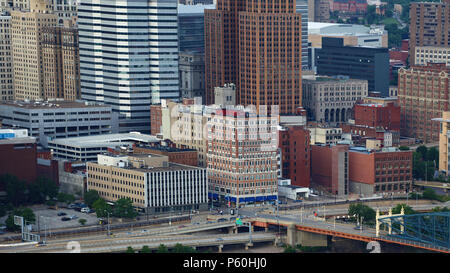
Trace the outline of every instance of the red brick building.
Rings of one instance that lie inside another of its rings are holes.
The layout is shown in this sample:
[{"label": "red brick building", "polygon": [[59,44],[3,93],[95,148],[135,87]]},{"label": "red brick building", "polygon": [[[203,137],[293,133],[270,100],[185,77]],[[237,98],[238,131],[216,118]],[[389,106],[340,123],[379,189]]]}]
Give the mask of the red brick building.
[{"label": "red brick building", "polygon": [[441,117],[443,111],[449,111],[450,91],[449,84],[450,68],[443,63],[431,63],[426,66],[413,66],[409,69],[400,68],[398,78],[398,102],[401,107],[401,135],[404,136],[416,138],[421,140],[425,143],[435,142],[439,141],[440,123],[432,121],[432,119]]},{"label": "red brick building", "polygon": [[349,169],[348,160],[348,145],[311,145],[311,186],[319,190],[330,193],[330,194],[344,196],[349,194],[349,178],[348,173]]},{"label": "red brick building", "polygon": [[150,134],[152,135],[156,135],[161,133],[162,119],[162,107],[159,103],[159,105],[151,105],[150,108],[151,130]]},{"label": "red brick building", "polygon": [[236,83],[237,104],[246,105],[255,105],[259,110],[258,105],[279,105],[279,111],[283,114],[293,114],[302,105],[301,82],[301,14],[296,12],[296,1],[276,0],[267,1],[253,0],[217,0],[216,9],[205,9],[205,60],[206,104],[214,104],[214,88],[229,83]]},{"label": "red brick building", "polygon": [[356,104],[354,110],[355,121],[355,125],[364,125],[370,127],[378,128],[382,128],[386,130],[396,131],[400,131],[400,106],[398,106],[393,103],[390,103],[386,105],[378,104]]},{"label": "red brick building", "polygon": [[339,12],[352,13],[363,13],[367,12],[367,5],[368,7],[367,1],[363,0],[331,0],[332,4],[330,6],[330,12],[339,11]]},{"label": "red brick building", "polygon": [[398,194],[405,193],[407,189],[411,189],[412,177],[412,151],[400,151],[392,148],[369,152],[361,148],[349,148],[349,168],[350,192],[360,194],[365,196],[369,196],[373,194],[379,194],[384,195],[393,193]]},{"label": "red brick building", "polygon": [[27,137],[21,138],[0,139],[0,175],[9,174],[18,177],[18,179],[31,183],[36,179],[37,171],[37,147],[35,138]]},{"label": "red brick building", "polygon": [[291,185],[310,188],[310,156],[311,152],[310,147],[310,132],[302,126],[288,126],[279,131],[279,147],[281,150],[281,156],[282,174],[283,178],[287,178],[291,179]]},{"label": "red brick building", "polygon": [[183,149],[172,147],[163,146],[133,145],[133,153],[138,154],[156,154],[168,156],[170,162],[187,165],[198,167],[198,152],[193,149]]}]

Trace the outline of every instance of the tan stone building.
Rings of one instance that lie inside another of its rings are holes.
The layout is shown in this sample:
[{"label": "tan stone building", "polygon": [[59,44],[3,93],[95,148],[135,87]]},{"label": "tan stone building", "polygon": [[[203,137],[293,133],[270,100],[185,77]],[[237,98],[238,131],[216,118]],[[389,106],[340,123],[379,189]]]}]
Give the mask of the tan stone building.
[{"label": "tan stone building", "polygon": [[151,154],[136,155],[130,156],[108,154],[104,155],[98,155],[98,163],[87,162],[87,175],[88,173],[87,186],[88,190],[96,190],[102,198],[109,202],[114,202],[122,198],[131,198],[134,207],[140,210],[155,213],[197,210],[206,209],[208,200],[208,190],[206,169],[173,163],[169,163],[167,156]]},{"label": "tan stone building", "polygon": [[44,0],[36,0],[36,2],[32,0],[31,12],[14,10],[11,13],[11,36],[13,60],[14,96],[14,100],[22,100],[26,99],[33,100],[45,98],[44,89],[44,75],[42,49],[41,47],[42,31],[44,27],[55,27],[57,22],[57,16],[51,13],[51,9],[46,5]]},{"label": "tan stone building", "polygon": [[65,100],[75,100],[80,98],[80,81],[79,58],[78,35],[78,30],[71,20],[60,20],[64,23],[54,26],[44,27],[42,31],[42,60],[44,76],[44,95],[45,99],[58,98],[62,98]]},{"label": "tan stone building", "polygon": [[449,81],[450,67],[446,67],[445,64],[428,64],[428,66],[413,66],[409,69],[400,68],[398,73],[399,77],[398,84],[398,102],[401,106],[401,135],[404,136],[417,138],[421,140],[425,143],[435,142],[439,141],[439,124],[431,119],[442,117],[442,111],[449,111]]},{"label": "tan stone building", "polygon": [[345,77],[338,77],[320,76],[308,75],[303,77],[302,86],[303,90],[302,95],[303,96],[302,100],[303,106],[307,111],[308,115],[308,119],[322,123],[325,122],[330,122],[334,123],[347,122],[349,118],[351,118],[354,104],[359,101],[368,96],[368,80],[352,79]]},{"label": "tan stone building", "polygon": [[450,136],[449,131],[450,115],[450,111],[444,111],[441,118],[437,118],[432,120],[435,121],[440,122],[439,141],[439,171],[444,172],[448,175],[449,163],[449,150]]},{"label": "tan stone building", "polygon": [[198,154],[198,164],[202,167],[206,167],[207,143],[207,131],[206,127],[207,123],[211,118],[218,106],[206,106],[198,104],[193,104],[193,100],[185,100],[184,103],[176,103],[168,100],[167,103],[162,103],[162,128],[161,132],[164,139],[169,139],[175,143],[178,148],[188,148],[197,150]]},{"label": "tan stone building", "polygon": [[11,37],[10,33],[11,25],[11,17],[5,12],[3,16],[0,10],[0,101],[13,100],[13,80],[11,42]]},{"label": "tan stone building", "polygon": [[415,65],[425,65],[428,63],[444,63],[448,66],[450,66],[450,47],[446,47],[442,46],[441,47],[429,46],[418,46],[416,47],[415,48],[414,57],[414,61]]},{"label": "tan stone building", "polygon": [[409,42],[410,52],[410,63],[412,64],[414,60],[415,47],[420,46],[450,46],[450,37],[449,33],[450,25],[450,0],[443,0],[443,1],[431,3],[432,2],[415,2],[410,4],[410,38]]}]

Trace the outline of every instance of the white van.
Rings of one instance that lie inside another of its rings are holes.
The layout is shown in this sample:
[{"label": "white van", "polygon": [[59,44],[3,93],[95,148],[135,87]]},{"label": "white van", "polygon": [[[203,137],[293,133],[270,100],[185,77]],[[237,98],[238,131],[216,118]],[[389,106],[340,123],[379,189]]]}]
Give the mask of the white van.
[{"label": "white van", "polygon": [[81,209],[81,212],[84,213],[89,213],[90,211],[91,210],[87,207],[85,207]]}]

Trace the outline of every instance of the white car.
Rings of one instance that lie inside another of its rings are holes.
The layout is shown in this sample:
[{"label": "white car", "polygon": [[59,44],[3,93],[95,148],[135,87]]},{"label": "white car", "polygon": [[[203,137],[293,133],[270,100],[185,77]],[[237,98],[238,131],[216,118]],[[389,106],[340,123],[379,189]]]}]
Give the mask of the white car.
[{"label": "white car", "polygon": [[90,211],[91,210],[87,207],[85,207],[81,209],[81,212],[84,213],[89,213]]}]

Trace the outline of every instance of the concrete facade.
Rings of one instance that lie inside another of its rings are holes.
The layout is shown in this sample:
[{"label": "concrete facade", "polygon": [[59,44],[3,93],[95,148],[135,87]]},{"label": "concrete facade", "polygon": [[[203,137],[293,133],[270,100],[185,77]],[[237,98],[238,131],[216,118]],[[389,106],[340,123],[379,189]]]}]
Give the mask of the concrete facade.
[{"label": "concrete facade", "polygon": [[322,123],[325,122],[335,123],[346,122],[352,115],[354,104],[368,95],[368,81],[366,80],[349,79],[348,77],[307,76],[303,76],[302,87],[302,99],[303,107],[308,111],[308,119]]},{"label": "concrete facade", "polygon": [[[88,181],[87,179],[88,190],[97,190],[102,198],[110,202],[114,202],[121,198],[130,198],[133,202],[133,206],[142,210],[157,213],[175,211],[189,211],[193,209],[198,210],[207,208],[208,187],[206,169],[177,164],[169,163],[167,156],[152,155],[150,159],[148,155],[141,155],[118,162],[114,162],[114,160],[103,160],[98,163],[88,162],[87,165]],[[104,157],[116,157],[113,155],[104,155]],[[162,159],[163,166],[160,166],[160,159]],[[141,161],[145,156],[145,162]],[[157,162],[152,161],[157,158]],[[137,162],[142,164],[136,165]]]},{"label": "concrete facade", "polygon": [[349,193],[349,158],[348,145],[311,145],[311,183],[313,187],[320,191],[327,192],[330,194],[340,196],[347,196]]},{"label": "concrete facade", "polygon": [[182,98],[188,98],[201,97],[204,102],[205,94],[205,68],[204,55],[203,53],[189,52],[180,52],[179,57],[179,66],[180,92]]},{"label": "concrete facade", "polygon": [[413,66],[409,69],[400,68],[399,72],[398,91],[398,97],[399,105],[402,105],[401,110],[401,135],[404,136],[417,138],[426,143],[439,141],[439,123],[431,121],[432,119],[441,117],[443,111],[449,111],[450,82],[449,81],[450,67],[446,67],[445,64],[429,64],[426,66]]},{"label": "concrete facade", "polygon": [[417,46],[415,47],[414,58],[414,64],[417,65],[427,65],[427,63],[444,63],[448,66],[450,66],[450,48],[448,45],[447,47],[443,46],[439,47],[435,46]]},{"label": "concrete facade", "polygon": [[117,125],[118,121],[117,115],[113,113],[110,106],[69,101],[57,100],[52,101],[21,101],[0,103],[0,115],[3,119],[3,125],[28,129],[30,136],[37,138],[38,143],[46,147],[49,138],[61,138],[101,134],[114,133],[118,131]]},{"label": "concrete facade", "polygon": [[14,100],[13,72],[12,58],[11,39],[11,16],[5,12],[3,14],[0,7],[0,101]]}]

